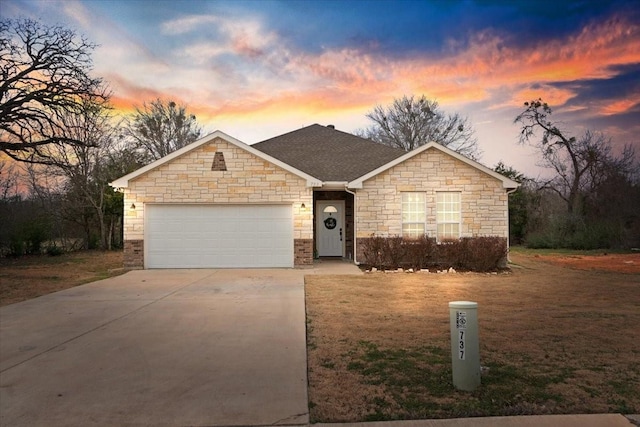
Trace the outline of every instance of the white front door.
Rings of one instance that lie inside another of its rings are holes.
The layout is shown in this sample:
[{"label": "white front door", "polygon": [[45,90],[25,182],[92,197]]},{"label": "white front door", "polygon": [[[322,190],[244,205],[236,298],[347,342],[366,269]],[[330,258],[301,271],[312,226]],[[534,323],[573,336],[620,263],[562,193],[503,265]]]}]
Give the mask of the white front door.
[{"label": "white front door", "polygon": [[316,206],[316,233],[318,256],[344,256],[345,222],[345,205],[344,201],[317,201]]}]

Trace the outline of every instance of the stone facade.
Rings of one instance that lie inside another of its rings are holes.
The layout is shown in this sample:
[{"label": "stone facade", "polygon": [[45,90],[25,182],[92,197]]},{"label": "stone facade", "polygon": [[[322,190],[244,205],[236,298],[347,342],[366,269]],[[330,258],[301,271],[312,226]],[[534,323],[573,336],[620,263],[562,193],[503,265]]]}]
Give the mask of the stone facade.
[{"label": "stone facade", "polygon": [[356,248],[359,261],[362,257],[360,241],[374,234],[385,236],[402,235],[402,192],[425,192],[427,211],[426,233],[431,236],[436,236],[436,193],[440,191],[458,191],[461,195],[461,237],[490,236],[508,237],[508,197],[501,181],[477,168],[434,148],[428,149],[365,181],[362,188],[356,189],[356,199],[345,191],[324,191],[318,187],[315,194],[304,179],[241,148],[219,137],[128,181],[125,193],[124,241],[125,263],[126,268],[144,268],[144,222],[145,206],[156,203],[193,204],[286,204],[291,206],[293,219],[293,234],[294,266],[313,265],[314,239],[313,210],[317,200],[345,200],[345,233],[347,258]]},{"label": "stone facade", "polygon": [[[356,236],[357,242],[374,234],[385,236],[402,235],[402,192],[424,192],[426,197],[427,213],[426,234],[436,237],[436,191],[459,191],[461,195],[461,237],[492,236],[508,237],[508,196],[501,181],[463,162],[436,149],[429,149],[371,178],[363,183],[363,188],[357,190]],[[361,245],[358,245],[358,258],[362,260]]]},{"label": "stone facade", "polygon": [[[216,139],[166,163],[130,181],[124,193],[125,216],[124,220],[125,262],[129,268],[144,268],[144,262],[134,250],[143,247],[144,233],[144,204],[159,203],[247,204],[291,204],[293,211],[294,241],[305,241],[304,245],[311,247],[311,261],[313,257],[313,244],[307,243],[313,239],[313,213],[312,208],[301,208],[301,204],[311,207],[313,202],[312,189],[307,187],[305,180],[271,163],[220,138]],[[216,151],[223,153],[226,171],[211,171]],[[306,257],[296,255],[296,262],[306,262]]]}]

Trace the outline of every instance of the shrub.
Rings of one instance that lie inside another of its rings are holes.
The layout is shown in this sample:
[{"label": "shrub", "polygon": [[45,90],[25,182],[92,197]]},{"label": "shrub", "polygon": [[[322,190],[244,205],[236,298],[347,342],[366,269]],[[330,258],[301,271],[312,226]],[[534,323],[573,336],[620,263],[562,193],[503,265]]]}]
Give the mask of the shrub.
[{"label": "shrub", "polygon": [[391,268],[397,268],[405,263],[406,253],[406,241],[403,237],[399,236],[393,236],[385,239],[384,252],[383,250],[384,260],[384,266]]},{"label": "shrub", "polygon": [[433,257],[436,250],[436,243],[434,239],[431,239],[424,235],[418,238],[405,240],[405,260],[411,268],[420,269],[427,267],[431,263],[433,262]]},{"label": "shrub", "polygon": [[42,253],[42,244],[49,239],[50,234],[49,229],[49,224],[43,220],[33,220],[26,225],[23,232],[24,236],[24,241],[26,245],[26,252],[29,254],[38,254]]},{"label": "shrub", "polygon": [[425,236],[414,239],[403,238],[399,236],[385,237],[372,235],[372,237],[362,242],[365,265],[378,268],[395,268],[399,267],[419,269],[430,267],[448,268],[453,267],[457,269],[483,272],[495,270],[506,266],[507,248],[507,239],[493,236],[484,237],[464,238],[452,240],[436,244],[435,240]]},{"label": "shrub", "polygon": [[381,269],[384,268],[384,265],[386,246],[385,238],[380,236],[373,235],[364,241],[363,248],[363,254],[367,265]]},{"label": "shrub", "polygon": [[487,237],[468,238],[464,238],[460,240],[462,255],[460,258],[462,262],[459,268],[474,271],[485,272],[501,268],[506,266],[507,254],[507,244],[506,239],[495,236],[485,236]]},{"label": "shrub", "polygon": [[542,229],[529,233],[525,240],[525,245],[530,248],[541,249],[556,249],[563,248],[580,250],[601,249],[623,246],[624,234],[622,227],[618,225],[602,221],[598,222],[587,222],[582,220],[569,217],[560,217],[552,221]]},{"label": "shrub", "polygon": [[53,244],[48,246],[46,252],[49,256],[59,256],[63,254],[64,252],[65,251],[54,243]]},{"label": "shrub", "polygon": [[19,257],[25,254],[25,246],[24,241],[21,236],[15,234],[11,234],[9,241],[9,250],[7,255],[13,257]]}]

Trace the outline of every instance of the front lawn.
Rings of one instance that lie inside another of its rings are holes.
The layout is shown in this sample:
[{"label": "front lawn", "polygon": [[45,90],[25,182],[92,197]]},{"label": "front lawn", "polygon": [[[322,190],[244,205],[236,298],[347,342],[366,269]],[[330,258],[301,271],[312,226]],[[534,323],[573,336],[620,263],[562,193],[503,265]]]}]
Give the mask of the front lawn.
[{"label": "front lawn", "polygon": [[109,277],[123,273],[123,251],[79,251],[58,256],[38,255],[32,255],[16,258],[0,258],[0,306],[11,304],[93,281]]},{"label": "front lawn", "polygon": [[[461,273],[447,274],[372,273],[362,276],[306,276],[310,416],[313,422],[328,422],[566,413],[640,412],[640,276],[637,272],[640,254],[624,260],[623,267],[635,266],[631,273],[584,269],[547,255],[520,252],[511,255],[514,265],[512,273],[490,274]],[[469,300],[479,302],[479,311],[481,365],[486,368],[480,388],[472,393],[456,391],[452,386],[448,301]],[[569,260],[576,258],[563,254]]]}]

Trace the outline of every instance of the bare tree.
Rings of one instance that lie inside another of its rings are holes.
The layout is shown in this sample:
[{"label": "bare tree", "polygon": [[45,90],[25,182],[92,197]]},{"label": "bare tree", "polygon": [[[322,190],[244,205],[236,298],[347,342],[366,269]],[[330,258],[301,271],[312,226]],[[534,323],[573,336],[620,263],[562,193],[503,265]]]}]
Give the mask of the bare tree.
[{"label": "bare tree", "polygon": [[61,146],[55,145],[48,148],[48,154],[53,164],[49,166],[49,173],[60,178],[64,184],[62,201],[67,220],[76,222],[84,228],[88,243],[97,228],[97,246],[102,249],[111,249],[115,217],[120,218],[122,214],[122,195],[116,195],[108,182],[141,166],[142,162],[129,163],[123,166],[120,162],[120,158],[129,161],[129,156],[121,156],[121,153],[132,153],[128,148],[118,144],[117,129],[113,124],[109,109],[103,106],[87,103],[82,114],[71,114],[61,117],[67,136],[86,142],[82,145]]},{"label": "bare tree", "polygon": [[631,145],[627,145],[620,156],[616,157],[613,153],[610,139],[601,133],[587,131],[579,138],[570,135],[550,119],[552,111],[548,104],[540,99],[525,103],[525,110],[515,118],[515,122],[521,124],[520,143],[528,143],[540,149],[542,165],[553,170],[556,175],[544,185],[559,195],[566,202],[568,214],[579,216],[584,214],[585,199],[609,176],[609,172],[615,171],[630,175],[634,167],[635,151]]},{"label": "bare tree", "polygon": [[20,179],[18,171],[17,172],[15,162],[11,162],[6,159],[0,159],[0,201],[3,201],[15,198],[20,196],[19,183]]},{"label": "bare tree", "polygon": [[433,141],[473,159],[478,159],[480,154],[474,132],[467,119],[457,113],[448,115],[443,112],[436,101],[428,100],[424,95],[419,98],[403,96],[387,107],[377,106],[366,116],[375,123],[360,133],[364,137],[389,146],[409,151]]},{"label": "bare tree", "polygon": [[148,104],[144,103],[142,108],[137,108],[126,127],[126,134],[132,141],[135,148],[139,150],[149,162],[163,157],[195,141],[200,137],[201,129],[197,124],[195,115],[188,113],[185,106],[179,105],[172,101],[165,101],[157,99]]},{"label": "bare tree", "polygon": [[2,78],[0,84],[0,150],[15,160],[37,163],[50,163],[50,159],[44,147],[55,145],[81,146],[87,142],[75,138],[66,131],[62,118],[71,114],[81,114],[86,103],[101,105],[108,103],[109,94],[101,79],[89,76],[92,67],[91,52],[95,46],[69,29],[58,26],[47,26],[29,19],[0,21],[0,71]]}]

